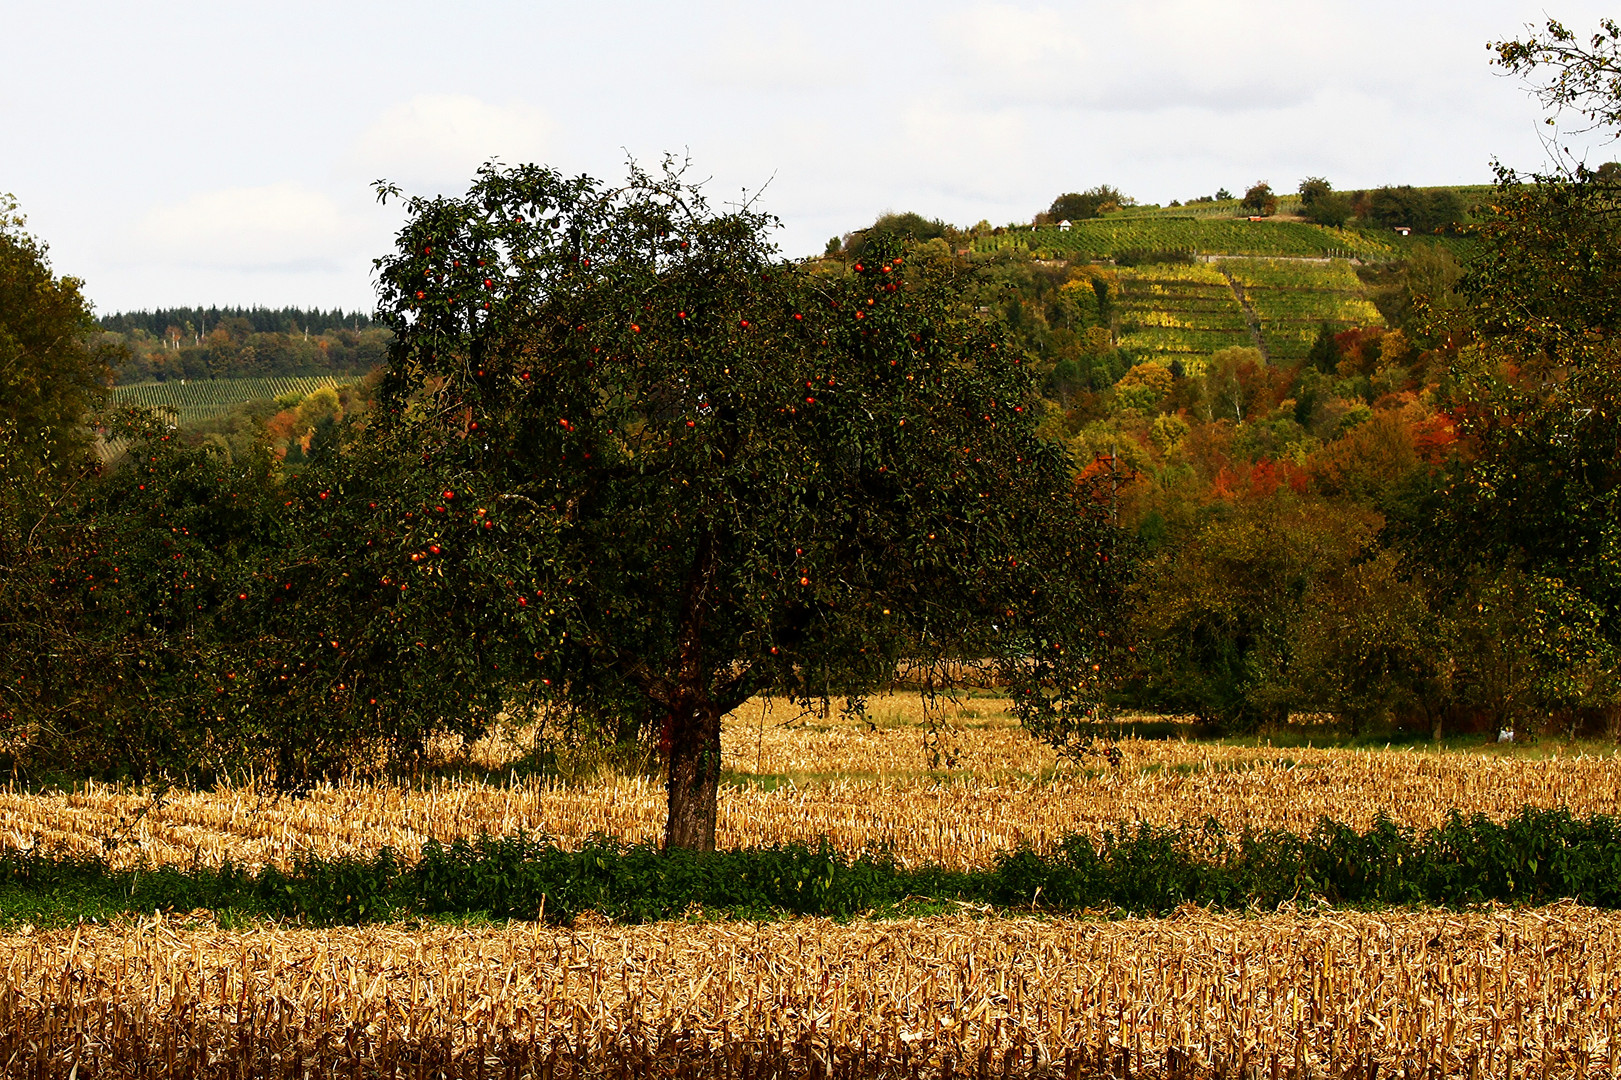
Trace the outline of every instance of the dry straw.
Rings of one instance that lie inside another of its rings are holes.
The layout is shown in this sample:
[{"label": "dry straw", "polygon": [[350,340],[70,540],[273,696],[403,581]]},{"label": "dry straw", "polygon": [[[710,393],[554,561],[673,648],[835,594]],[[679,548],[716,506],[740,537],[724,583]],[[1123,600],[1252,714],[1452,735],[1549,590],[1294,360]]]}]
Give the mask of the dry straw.
[{"label": "dry straw", "polygon": [[[729,718],[724,735],[726,762],[736,775],[721,793],[719,839],[722,846],[749,846],[828,837],[843,851],[888,847],[904,862],[975,868],[1024,843],[1043,851],[1066,835],[1140,821],[1169,826],[1213,817],[1229,828],[1307,830],[1324,815],[1365,829],[1381,813],[1407,825],[1433,827],[1454,810],[1507,819],[1527,806],[1621,815],[1621,761],[1613,757],[1502,757],[1479,754],[1222,747],[1175,741],[1127,741],[1121,768],[1055,769],[1054,755],[1007,719],[1004,701],[975,699],[935,717],[931,736],[917,697],[873,701],[868,723],[752,704]],[[643,776],[606,775],[582,784],[534,779],[492,783],[442,780],[424,784],[340,782],[293,800],[247,787],[170,791],[158,799],[125,787],[92,785],[72,794],[0,793],[0,843],[96,854],[111,845],[112,862],[283,864],[301,852],[326,856],[372,853],[386,845],[413,859],[425,841],[526,831],[551,835],[572,846],[596,832],[632,841],[656,841],[663,831],[664,795],[658,780]],[[484,745],[471,751],[497,764],[501,753]]]},{"label": "dry straw", "polygon": [[1621,983],[1621,915],[1567,906],[1465,913],[1215,915],[1192,909],[1167,920],[978,919],[969,915],[890,923],[711,923],[583,928],[266,929],[238,934],[149,920],[136,927],[86,927],[0,939],[0,1061],[11,1076],[149,1076],[799,1076],[1084,1075],[1265,1078],[1480,1078],[1615,1077]]}]

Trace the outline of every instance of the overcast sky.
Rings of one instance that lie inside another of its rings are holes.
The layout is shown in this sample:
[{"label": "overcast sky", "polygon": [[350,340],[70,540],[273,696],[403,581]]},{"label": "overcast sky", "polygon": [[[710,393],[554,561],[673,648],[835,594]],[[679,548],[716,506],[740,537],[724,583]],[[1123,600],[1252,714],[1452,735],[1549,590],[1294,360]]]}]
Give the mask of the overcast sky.
[{"label": "overcast sky", "polygon": [[628,154],[652,165],[666,150],[689,154],[717,203],[766,187],[762,205],[784,221],[778,241],[787,255],[807,254],[886,210],[911,210],[959,224],[1026,220],[1059,193],[1110,182],[1143,202],[1165,202],[1265,180],[1291,191],[1305,175],[1325,175],[1338,187],[1489,182],[1492,158],[1526,168],[1546,163],[1539,109],[1520,84],[1493,73],[1486,46],[1552,14],[1579,31],[1616,12],[1590,0],[1572,0],[1556,10],[1516,0],[1119,0],[1109,3],[841,2],[411,2],[144,3],[0,0],[0,191],[16,195],[33,231],[50,244],[55,270],[82,277],[98,311],[199,304],[371,308],[371,260],[388,248],[398,212],[375,205],[370,182],[387,177],[412,192],[462,191],[481,160],[531,160],[615,180]]}]

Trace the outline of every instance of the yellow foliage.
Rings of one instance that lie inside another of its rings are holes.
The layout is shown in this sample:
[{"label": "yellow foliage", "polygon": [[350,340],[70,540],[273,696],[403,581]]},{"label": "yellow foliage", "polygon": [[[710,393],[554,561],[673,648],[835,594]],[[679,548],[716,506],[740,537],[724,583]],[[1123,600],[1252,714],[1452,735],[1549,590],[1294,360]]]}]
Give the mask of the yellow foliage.
[{"label": "yellow foliage", "polygon": [[306,429],[326,419],[341,420],[342,410],[338,393],[332,386],[318,388],[306,396],[298,407],[298,423]]},{"label": "yellow foliage", "polygon": [[1170,391],[1174,383],[1174,378],[1166,367],[1158,362],[1149,361],[1138,364],[1124,374],[1116,384],[1118,389],[1130,389],[1141,388],[1162,396]]}]

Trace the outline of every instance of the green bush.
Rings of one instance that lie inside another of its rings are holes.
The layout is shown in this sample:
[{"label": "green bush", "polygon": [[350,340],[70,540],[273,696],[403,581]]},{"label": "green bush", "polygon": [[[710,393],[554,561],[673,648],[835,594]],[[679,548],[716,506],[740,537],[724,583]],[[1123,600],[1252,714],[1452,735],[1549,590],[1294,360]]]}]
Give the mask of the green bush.
[{"label": "green bush", "polygon": [[1569,897],[1598,907],[1621,908],[1621,818],[1528,808],[1504,823],[1456,814],[1435,830],[1417,830],[1382,819],[1365,831],[1324,819],[1307,835],[1278,832],[1227,833],[1215,822],[1169,829],[1143,824],[1107,831],[1100,841],[1072,835],[1046,856],[1027,849],[1006,853],[990,868],[964,872],[933,866],[906,869],[884,853],[843,854],[826,842],[708,853],[630,845],[600,835],[573,852],[538,836],[483,837],[443,845],[429,841],[417,863],[408,864],[386,849],[370,859],[299,859],[290,870],[192,867],[113,871],[98,857],[0,849],[0,913],[62,919],[129,911],[209,909],[224,914],[293,918],[316,923],[357,923],[409,916],[538,919],[564,923],[589,910],[626,923],[678,918],[696,911],[729,916],[819,915],[839,918],[898,910],[908,903],[965,901],[1007,908],[1071,911],[1098,909],[1148,914],[1168,912],[1186,903],[1234,909],[1313,899],[1354,907],[1424,904],[1458,906],[1482,902],[1541,903]]}]

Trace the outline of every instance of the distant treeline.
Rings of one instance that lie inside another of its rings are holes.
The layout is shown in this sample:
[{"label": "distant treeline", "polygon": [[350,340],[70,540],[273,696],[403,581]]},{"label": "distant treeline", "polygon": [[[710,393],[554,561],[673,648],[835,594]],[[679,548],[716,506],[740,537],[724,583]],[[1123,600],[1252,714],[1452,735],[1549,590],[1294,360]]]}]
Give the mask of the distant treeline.
[{"label": "distant treeline", "polygon": [[148,311],[122,312],[100,317],[99,324],[105,330],[122,333],[140,330],[158,338],[170,336],[170,331],[196,339],[221,325],[227,319],[244,319],[253,333],[317,334],[338,329],[362,330],[371,327],[371,316],[357,312],[346,312],[336,308],[328,312],[317,309],[284,308],[274,309],[256,306],[251,308],[171,308]]},{"label": "distant treeline", "polygon": [[267,378],[362,374],[384,363],[391,334],[363,314],[291,308],[179,308],[116,314],[99,319],[107,343],[121,357],[114,365],[119,384],[174,380]]}]

